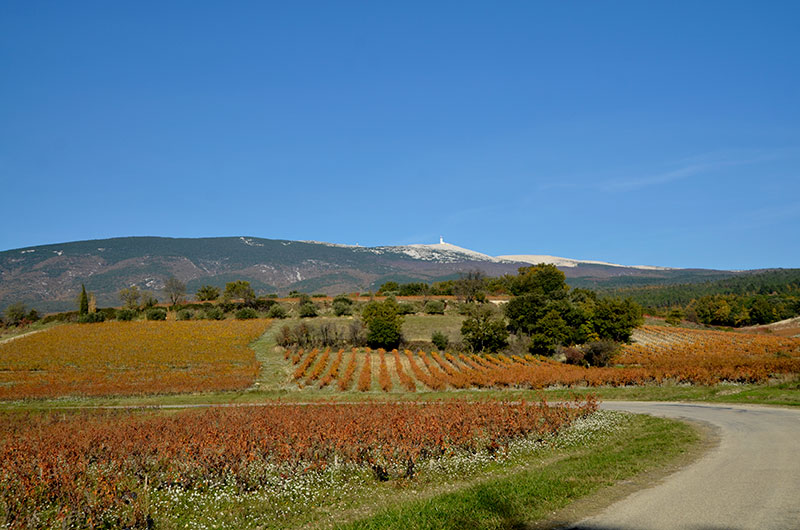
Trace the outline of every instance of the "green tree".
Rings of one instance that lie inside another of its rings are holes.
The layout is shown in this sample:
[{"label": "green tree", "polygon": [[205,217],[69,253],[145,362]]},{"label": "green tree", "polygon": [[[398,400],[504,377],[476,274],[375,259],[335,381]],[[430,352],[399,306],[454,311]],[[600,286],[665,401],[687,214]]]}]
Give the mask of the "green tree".
[{"label": "green tree", "polygon": [[220,295],[220,289],[217,287],[209,285],[204,285],[196,292],[196,296],[197,300],[202,301],[213,301],[218,299]]},{"label": "green tree", "polygon": [[765,324],[773,322],[776,320],[776,312],[766,298],[762,296],[758,296],[753,302],[749,311],[750,319],[754,324]]},{"label": "green tree", "polygon": [[421,282],[414,282],[410,283],[400,284],[399,289],[399,296],[408,296],[423,295],[427,294],[430,290],[430,286],[428,284]]},{"label": "green tree", "polygon": [[397,281],[387,281],[381,285],[378,291],[378,294],[382,294],[391,292],[395,293],[399,291],[400,287]]},{"label": "green tree", "polygon": [[362,317],[367,327],[367,343],[370,347],[390,349],[398,347],[402,340],[402,326],[403,318],[398,312],[397,304],[393,297],[389,297],[382,302],[372,301],[366,304],[362,312]]},{"label": "green tree", "polygon": [[552,354],[558,345],[564,345],[570,342],[570,329],[557,310],[551,309],[538,321],[534,332],[531,337],[530,349],[533,353],[544,354]]},{"label": "green tree", "polygon": [[549,300],[541,294],[533,294],[532,293],[513,297],[504,307],[504,311],[509,323],[509,329],[516,334],[522,334],[533,335],[537,330],[538,321],[546,314]]},{"label": "green tree", "polygon": [[249,281],[239,280],[226,283],[225,291],[222,297],[227,301],[234,299],[242,299],[246,305],[252,304],[256,298],[254,291],[250,285]]},{"label": "green tree", "polygon": [[555,265],[543,263],[528,267],[522,267],[518,269],[518,275],[509,279],[509,289],[512,294],[516,296],[527,294],[537,294],[545,297],[548,299],[561,299],[566,297],[569,288],[566,283],[565,276]]},{"label": "green tree", "polygon": [[462,324],[461,331],[463,341],[470,347],[473,352],[496,352],[503,348],[507,345],[508,333],[505,324],[501,319],[495,318],[495,313],[489,305],[483,306],[476,306],[471,310],[471,314],[466,318]]},{"label": "green tree", "polygon": [[672,308],[669,312],[666,318],[665,317],[665,322],[673,326],[679,326],[685,315],[682,310],[678,308]]},{"label": "green tree", "polygon": [[89,310],[89,300],[84,284],[82,286],[81,293],[79,299],[79,314],[82,315],[88,314]]},{"label": "green tree", "polygon": [[5,320],[8,325],[16,326],[20,324],[25,320],[26,316],[26,308],[23,302],[15,302],[8,306],[5,311]]},{"label": "green tree", "polygon": [[630,299],[606,298],[598,301],[592,321],[598,336],[602,339],[609,339],[618,342],[629,342],[634,329],[643,323],[642,307]]},{"label": "green tree", "polygon": [[486,279],[484,273],[479,270],[475,270],[465,273],[461,273],[458,279],[453,282],[453,293],[458,299],[468,303],[485,300],[486,286]]}]

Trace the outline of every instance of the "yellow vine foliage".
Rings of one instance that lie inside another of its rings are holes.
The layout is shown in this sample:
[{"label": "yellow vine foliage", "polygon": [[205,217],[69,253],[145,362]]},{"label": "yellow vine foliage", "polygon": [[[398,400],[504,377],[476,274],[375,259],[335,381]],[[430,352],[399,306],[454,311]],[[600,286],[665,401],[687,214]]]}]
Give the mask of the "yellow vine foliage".
[{"label": "yellow vine foliage", "polygon": [[225,320],[221,321],[142,321],[63,325],[0,344],[0,399],[46,398],[64,396],[132,395],[156,393],[172,393],[242,389],[251,386],[259,372],[259,365],[249,345],[265,331],[269,324],[267,320]]}]

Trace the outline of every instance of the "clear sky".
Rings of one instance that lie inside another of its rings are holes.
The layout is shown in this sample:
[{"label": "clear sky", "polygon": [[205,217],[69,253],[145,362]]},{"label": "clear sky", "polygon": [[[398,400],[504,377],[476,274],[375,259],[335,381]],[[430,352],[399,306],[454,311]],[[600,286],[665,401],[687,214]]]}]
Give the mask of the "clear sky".
[{"label": "clear sky", "polygon": [[447,2],[234,2],[42,2],[6,0],[0,4],[0,185],[3,217],[0,250],[57,242],[131,235],[190,237],[238,235],[370,245],[449,242],[490,254],[546,254],[631,264],[719,268],[800,267],[800,2],[719,1]]}]

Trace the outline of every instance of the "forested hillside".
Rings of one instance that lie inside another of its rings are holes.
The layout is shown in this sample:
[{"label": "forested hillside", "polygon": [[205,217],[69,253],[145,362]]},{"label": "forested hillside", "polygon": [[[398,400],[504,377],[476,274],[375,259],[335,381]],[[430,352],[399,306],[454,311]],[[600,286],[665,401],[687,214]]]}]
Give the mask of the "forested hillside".
[{"label": "forested hillside", "polygon": [[727,279],[699,283],[615,289],[608,289],[603,292],[606,296],[627,297],[639,303],[651,313],[666,316],[671,313],[674,317],[684,317],[704,324],[738,326],[770,323],[800,314],[800,269],[775,269],[744,273]]}]

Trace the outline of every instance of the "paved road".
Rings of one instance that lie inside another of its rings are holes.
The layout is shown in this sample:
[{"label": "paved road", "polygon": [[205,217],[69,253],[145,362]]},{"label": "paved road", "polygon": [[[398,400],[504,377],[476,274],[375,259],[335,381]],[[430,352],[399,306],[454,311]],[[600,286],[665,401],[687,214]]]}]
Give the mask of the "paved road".
[{"label": "paved road", "polygon": [[800,410],[749,406],[666,403],[623,402],[605,402],[603,408],[702,421],[715,426],[720,436],[720,444],[693,464],[670,476],[655,486],[635,493],[612,505],[596,516],[582,521],[569,528],[584,530],[671,529],[719,530],[724,529],[800,529]]}]

